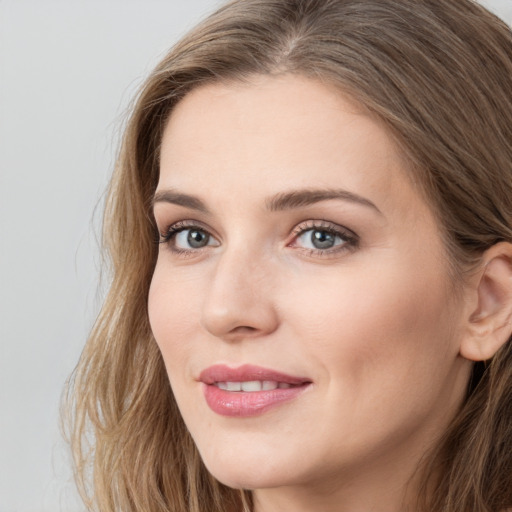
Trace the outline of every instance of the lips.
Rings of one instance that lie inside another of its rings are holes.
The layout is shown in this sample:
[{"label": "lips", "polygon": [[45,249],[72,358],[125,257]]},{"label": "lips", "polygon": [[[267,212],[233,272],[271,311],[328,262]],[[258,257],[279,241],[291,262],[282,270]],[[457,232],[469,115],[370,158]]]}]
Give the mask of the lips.
[{"label": "lips", "polygon": [[199,379],[203,384],[203,391],[207,404],[215,413],[225,416],[246,417],[261,414],[272,408],[291,400],[303,393],[312,384],[310,379],[289,375],[265,368],[249,365],[244,365],[233,369],[224,365],[215,365],[204,370],[200,375]]}]

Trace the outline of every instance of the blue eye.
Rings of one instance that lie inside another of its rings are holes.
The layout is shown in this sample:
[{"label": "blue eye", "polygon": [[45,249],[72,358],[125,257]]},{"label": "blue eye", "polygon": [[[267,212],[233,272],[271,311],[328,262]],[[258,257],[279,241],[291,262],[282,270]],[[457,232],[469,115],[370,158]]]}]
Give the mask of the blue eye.
[{"label": "blue eye", "polygon": [[206,231],[194,228],[192,229],[184,229],[176,234],[174,238],[174,244],[177,248],[184,249],[198,249],[206,246],[211,245],[211,237]]},{"label": "blue eye", "polygon": [[326,220],[310,220],[296,226],[293,231],[294,238],[290,246],[307,252],[308,255],[314,257],[334,257],[340,253],[356,249],[359,245],[360,239],[356,233],[345,227]]},{"label": "blue eye", "polygon": [[296,239],[300,242],[300,246],[307,249],[326,250],[346,244],[348,241],[339,233],[334,232],[330,230],[318,228],[304,230]]},{"label": "blue eye", "polygon": [[171,226],[165,234],[161,235],[161,243],[165,243],[169,245],[171,249],[177,252],[184,252],[198,250],[208,246],[218,246],[219,244],[217,240],[206,230],[198,226],[189,226],[179,225]]},{"label": "blue eye", "polygon": [[[309,221],[298,226],[294,230],[294,240],[289,246],[308,251],[313,255],[326,256],[356,247],[359,242],[359,237],[348,229],[326,221]],[[165,233],[161,234],[160,243],[167,245],[171,251],[185,255],[199,254],[204,249],[208,247],[219,247],[220,243],[208,230],[197,224],[187,222],[177,223],[169,227]]]}]

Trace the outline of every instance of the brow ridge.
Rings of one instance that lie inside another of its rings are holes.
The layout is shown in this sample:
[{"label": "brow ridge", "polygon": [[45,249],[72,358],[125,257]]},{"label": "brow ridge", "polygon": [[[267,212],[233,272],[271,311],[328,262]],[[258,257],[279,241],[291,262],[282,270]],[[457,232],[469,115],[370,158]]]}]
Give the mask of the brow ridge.
[{"label": "brow ridge", "polygon": [[181,206],[207,214],[210,213],[204,202],[200,199],[198,197],[176,191],[172,189],[164,189],[166,190],[157,191],[154,196],[153,201],[153,207],[158,202],[165,202]]},{"label": "brow ridge", "polygon": [[347,201],[369,207],[381,213],[377,206],[368,199],[349,191],[342,189],[301,189],[287,192],[279,193],[266,201],[267,208],[271,211],[277,211],[293,209],[311,205],[319,202],[333,199]]},{"label": "brow ridge", "polygon": [[[328,200],[341,200],[362,205],[373,209],[377,212],[381,214],[381,212],[375,204],[366,198],[352,192],[342,189],[300,189],[279,193],[269,198],[265,201],[265,205],[268,210],[272,212],[295,209]],[[166,202],[181,206],[207,214],[211,213],[206,205],[200,198],[171,189],[164,189],[166,190],[157,191],[153,199],[153,206],[158,202]]]}]

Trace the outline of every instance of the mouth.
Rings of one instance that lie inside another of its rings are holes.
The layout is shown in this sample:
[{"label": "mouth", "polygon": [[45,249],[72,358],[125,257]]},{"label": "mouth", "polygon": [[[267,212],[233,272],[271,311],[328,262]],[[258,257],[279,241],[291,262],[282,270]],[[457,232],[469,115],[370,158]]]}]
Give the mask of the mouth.
[{"label": "mouth", "polygon": [[216,382],[212,384],[222,390],[233,392],[250,392],[269,391],[277,389],[288,389],[295,386],[286,382],[268,381],[253,381],[231,382],[227,382]]},{"label": "mouth", "polygon": [[270,409],[296,398],[309,388],[312,383],[310,379],[289,375],[265,368],[248,365],[233,368],[223,365],[215,365],[204,370],[200,375],[199,379],[203,384],[203,393],[207,404],[213,412],[223,416],[238,417],[248,417],[262,414]]}]

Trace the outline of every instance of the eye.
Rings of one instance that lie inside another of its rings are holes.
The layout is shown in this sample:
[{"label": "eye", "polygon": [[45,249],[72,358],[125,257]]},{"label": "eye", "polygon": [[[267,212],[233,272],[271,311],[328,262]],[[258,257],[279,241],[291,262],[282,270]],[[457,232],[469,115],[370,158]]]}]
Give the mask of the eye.
[{"label": "eye", "polygon": [[204,248],[208,246],[218,246],[219,243],[207,230],[200,226],[196,225],[189,225],[182,223],[178,223],[169,227],[166,233],[161,235],[160,243],[164,243],[168,245],[171,250],[179,253],[196,251]]},{"label": "eye", "polygon": [[305,231],[298,239],[303,247],[313,249],[320,249],[322,250],[329,249],[344,242],[340,236],[326,230],[312,229]]},{"label": "eye", "polygon": [[346,228],[329,223],[325,221],[309,221],[308,223],[300,225],[294,230],[296,234],[294,241],[291,245],[308,251],[312,254],[334,253],[343,250],[355,247],[358,242],[358,237],[351,231]]},{"label": "eye", "polygon": [[192,229],[184,229],[181,231],[177,232],[174,238],[174,246],[180,249],[198,249],[206,246],[211,245],[211,237],[208,233],[200,229],[194,228]]}]

